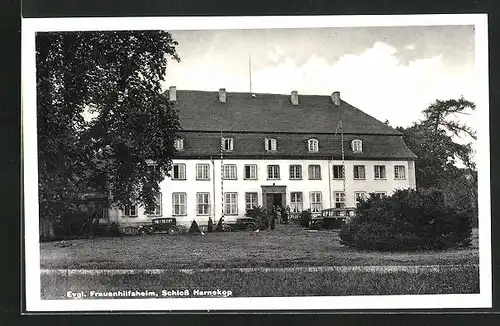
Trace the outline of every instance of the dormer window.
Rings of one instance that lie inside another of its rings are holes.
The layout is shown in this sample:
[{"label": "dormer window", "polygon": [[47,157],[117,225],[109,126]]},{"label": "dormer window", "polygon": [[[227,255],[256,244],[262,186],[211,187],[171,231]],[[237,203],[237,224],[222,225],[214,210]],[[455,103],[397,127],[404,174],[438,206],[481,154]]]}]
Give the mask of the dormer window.
[{"label": "dormer window", "polygon": [[318,152],[319,150],[318,140],[316,139],[309,139],[308,142],[308,151],[311,152]]},{"label": "dormer window", "polygon": [[362,151],[362,141],[358,139],[356,139],[352,141],[352,149],[354,153],[361,153]]},{"label": "dormer window", "polygon": [[184,149],[183,139],[181,138],[177,138],[179,139],[175,139],[174,144],[175,149],[178,151],[183,151]]},{"label": "dormer window", "polygon": [[277,149],[277,140],[273,138],[266,138],[265,141],[265,150],[268,151],[276,151]]},{"label": "dormer window", "polygon": [[232,151],[234,147],[233,144],[233,138],[224,138],[224,136],[221,140],[221,146],[224,151]]}]

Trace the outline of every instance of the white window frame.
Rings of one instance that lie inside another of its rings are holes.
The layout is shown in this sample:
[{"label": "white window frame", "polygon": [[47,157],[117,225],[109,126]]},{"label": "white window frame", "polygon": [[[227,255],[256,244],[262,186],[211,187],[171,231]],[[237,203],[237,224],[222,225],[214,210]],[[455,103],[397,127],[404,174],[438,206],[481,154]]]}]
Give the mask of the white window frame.
[{"label": "white window frame", "polygon": [[236,192],[226,192],[228,193],[224,193],[224,211],[225,215],[238,215],[238,197]]},{"label": "white window frame", "polygon": [[[354,180],[362,180],[366,179],[366,170],[364,165],[354,165],[353,168],[353,176]],[[362,177],[360,176],[361,174],[357,170],[361,168],[362,170]],[[358,174],[356,177],[356,172],[358,172]]]},{"label": "white window frame", "polygon": [[182,138],[178,138],[174,140],[174,148],[178,151],[183,151],[184,149],[184,143]]},{"label": "white window frame", "polygon": [[[174,163],[172,169],[172,180],[186,180],[186,165],[183,163]],[[179,177],[176,177],[175,174],[175,169],[176,165],[179,169]]]},{"label": "white window frame", "polygon": [[296,213],[301,213],[303,210],[303,193],[301,192],[291,192],[290,195],[290,200],[291,206],[290,204],[291,212]]},{"label": "white window frame", "polygon": [[322,200],[322,192],[318,191],[312,191],[314,192],[310,192],[310,208],[312,213],[319,213],[323,209]]},{"label": "white window frame", "polygon": [[302,166],[297,164],[294,164],[289,166],[289,179],[292,180],[302,180]]},{"label": "white window frame", "polygon": [[[187,214],[187,194],[184,192],[176,192],[172,193],[172,215],[175,216],[186,216]],[[176,199],[177,196],[177,201]]]},{"label": "white window frame", "polygon": [[309,139],[308,142],[308,151],[311,152],[318,152],[319,150],[319,141],[316,139]]},{"label": "white window frame", "polygon": [[196,180],[210,180],[210,165],[205,163],[199,163],[201,164],[196,164]]},{"label": "white window frame", "polygon": [[356,139],[352,141],[352,149],[354,153],[361,153],[362,151],[362,141],[358,139]]},{"label": "white window frame", "polygon": [[160,192],[157,197],[155,199],[156,201],[155,208],[154,212],[151,213],[146,216],[162,216],[162,195]]},{"label": "white window frame", "polygon": [[226,180],[237,180],[237,168],[236,164],[224,164],[223,167],[223,179]]},{"label": "white window frame", "polygon": [[405,180],[406,178],[406,170],[404,165],[395,165],[394,168],[394,179],[399,180]]},{"label": "white window frame", "polygon": [[222,137],[221,140],[221,146],[222,150],[227,151],[233,151],[234,149],[234,141],[233,137]]},{"label": "white window frame", "polygon": [[[332,167],[332,173],[333,179],[339,180],[343,180],[345,177],[345,165],[340,165],[334,164]],[[341,176],[336,176],[335,170],[337,169],[335,168],[341,168]]]},{"label": "white window frame", "polygon": [[385,165],[374,165],[374,179],[379,180],[385,180],[386,178],[386,169]]},{"label": "white window frame", "polygon": [[[129,206],[128,205],[124,207],[123,214],[123,216],[128,217],[137,217],[138,215],[138,205],[136,204]],[[131,212],[132,208],[135,213],[133,213]],[[127,212],[128,210],[128,214]]]},{"label": "white window frame", "polygon": [[[321,180],[321,165],[317,164],[312,164],[308,166],[308,174],[309,180]],[[315,168],[317,168],[317,171],[315,172],[314,171]],[[317,172],[317,176],[316,173],[316,172]]]},{"label": "white window frame", "polygon": [[196,195],[196,215],[201,216],[208,216],[210,213],[210,193],[206,192],[197,192]]},{"label": "white window frame", "polygon": [[[245,165],[244,166],[244,179],[247,180],[257,180],[258,177],[257,172],[257,165],[255,164],[247,164]],[[251,176],[247,177],[247,168],[249,168],[249,173],[250,175]]]},{"label": "white window frame", "polygon": [[268,180],[279,180],[280,178],[280,166],[278,165],[268,165],[267,168],[267,174]]},{"label": "white window frame", "polygon": [[381,196],[382,198],[387,196],[387,192],[385,191],[375,191],[374,193]]},{"label": "white window frame", "polygon": [[258,206],[258,193],[256,192],[245,192],[245,205],[246,211],[247,211],[254,208]]},{"label": "white window frame", "polygon": [[277,151],[277,140],[274,138],[265,138],[265,150],[268,151]]},{"label": "white window frame", "polygon": [[[334,202],[335,208],[345,208],[346,204],[346,193],[343,191],[335,191],[334,194]],[[336,205],[339,204],[338,206]]]},{"label": "white window frame", "polygon": [[358,197],[362,197],[362,199],[366,199],[367,197],[366,191],[355,191],[354,193],[355,203],[357,204],[359,203],[359,199],[361,199]]}]

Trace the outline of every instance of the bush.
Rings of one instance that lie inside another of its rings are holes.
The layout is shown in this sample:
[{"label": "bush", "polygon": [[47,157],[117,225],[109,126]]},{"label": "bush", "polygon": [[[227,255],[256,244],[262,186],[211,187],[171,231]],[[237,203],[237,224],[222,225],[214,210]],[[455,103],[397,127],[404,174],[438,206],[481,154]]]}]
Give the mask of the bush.
[{"label": "bush", "polygon": [[471,222],[469,216],[450,207],[445,205],[442,193],[437,191],[427,192],[418,192],[411,189],[406,190],[399,190],[389,197],[383,197],[373,194],[367,200],[359,202],[356,216],[348,223],[341,228],[340,234],[341,242],[345,245],[361,249],[394,250],[443,249],[459,246],[471,246]]},{"label": "bush", "polygon": [[311,213],[309,209],[301,212],[300,217],[300,225],[304,227],[309,227],[311,220]]},{"label": "bush", "polygon": [[267,212],[266,209],[260,206],[257,206],[253,208],[246,211],[246,216],[254,219],[257,228],[261,230],[266,230],[269,226],[269,217]]}]

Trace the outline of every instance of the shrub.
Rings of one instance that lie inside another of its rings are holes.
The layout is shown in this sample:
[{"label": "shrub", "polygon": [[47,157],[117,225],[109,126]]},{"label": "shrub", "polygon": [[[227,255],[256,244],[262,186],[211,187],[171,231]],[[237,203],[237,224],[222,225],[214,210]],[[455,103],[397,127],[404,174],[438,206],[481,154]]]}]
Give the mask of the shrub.
[{"label": "shrub", "polygon": [[311,219],[311,213],[309,209],[301,212],[300,217],[300,225],[304,227],[309,227],[309,226]]},{"label": "shrub", "polygon": [[258,229],[263,230],[268,228],[269,226],[269,217],[267,212],[266,209],[260,206],[257,206],[253,208],[246,211],[246,216],[249,217],[253,218]]},{"label": "shrub", "polygon": [[450,207],[445,205],[442,193],[437,191],[427,192],[418,192],[411,189],[406,190],[399,190],[389,197],[381,197],[372,193],[370,198],[359,203],[356,216],[348,223],[342,227],[340,234],[341,242],[345,245],[361,249],[392,250],[442,249],[459,246],[469,246],[471,242],[471,222],[469,216]]}]

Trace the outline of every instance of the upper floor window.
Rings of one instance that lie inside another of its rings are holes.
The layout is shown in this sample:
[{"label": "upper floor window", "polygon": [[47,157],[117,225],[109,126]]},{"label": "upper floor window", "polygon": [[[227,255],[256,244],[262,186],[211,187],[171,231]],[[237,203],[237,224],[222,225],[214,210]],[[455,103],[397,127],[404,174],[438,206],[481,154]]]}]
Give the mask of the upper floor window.
[{"label": "upper floor window", "polygon": [[124,215],[128,217],[136,217],[138,216],[137,211],[137,205],[133,205],[129,206],[127,204],[124,209]]},{"label": "upper floor window", "polygon": [[210,169],[209,164],[197,164],[196,167],[196,179],[199,180],[209,180],[210,178]]},{"label": "upper floor window", "polygon": [[257,165],[253,164],[249,164],[251,165],[245,165],[244,168],[244,174],[245,172],[244,178],[247,179],[253,180],[257,179]]},{"label": "upper floor window", "polygon": [[394,167],[394,178],[397,179],[404,179],[406,178],[405,173],[405,166],[401,165],[397,165],[395,166]]},{"label": "upper floor window", "polygon": [[354,165],[353,168],[353,175],[354,179],[365,179],[365,166],[363,165]]},{"label": "upper floor window", "polygon": [[268,179],[280,179],[280,174],[279,165],[268,165]]},{"label": "upper floor window", "polygon": [[223,179],[226,179],[233,180],[237,179],[237,170],[236,165],[232,164],[226,164],[224,165],[223,166]]},{"label": "upper floor window", "polygon": [[300,165],[290,165],[290,176],[289,176],[291,180],[298,180],[302,179],[302,166]]},{"label": "upper floor window", "polygon": [[173,164],[173,172],[172,179],[175,180],[184,180],[186,179],[186,175],[185,164]]},{"label": "upper floor window", "polygon": [[375,165],[374,168],[374,173],[375,179],[386,179],[386,174],[385,165]]},{"label": "upper floor window", "polygon": [[221,144],[222,150],[228,151],[232,151],[234,148],[234,142],[232,137],[229,138],[223,137],[221,141]]},{"label": "upper floor window", "polygon": [[309,178],[311,180],[320,180],[321,178],[321,166],[319,165],[310,165],[308,166]]},{"label": "upper floor window", "polygon": [[345,170],[343,165],[333,165],[333,178],[336,179],[344,179],[345,175]]},{"label": "upper floor window", "polygon": [[174,140],[174,146],[177,151],[181,151],[184,150],[184,143],[182,138],[179,138]]},{"label": "upper floor window", "polygon": [[265,150],[268,151],[276,151],[277,149],[277,140],[273,138],[266,138],[265,141]]},{"label": "upper floor window", "polygon": [[319,150],[318,140],[316,139],[309,139],[308,142],[308,151],[313,152],[318,152]]},{"label": "upper floor window", "polygon": [[362,141],[358,139],[356,139],[352,141],[352,148],[353,152],[358,153],[362,152]]}]

